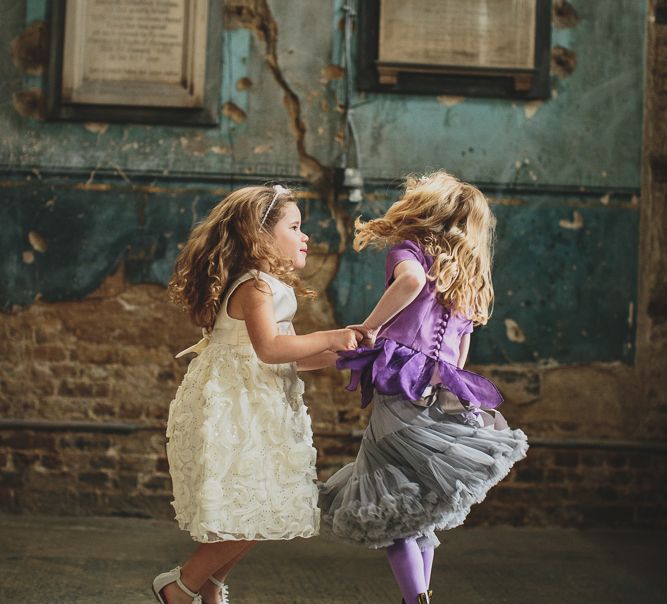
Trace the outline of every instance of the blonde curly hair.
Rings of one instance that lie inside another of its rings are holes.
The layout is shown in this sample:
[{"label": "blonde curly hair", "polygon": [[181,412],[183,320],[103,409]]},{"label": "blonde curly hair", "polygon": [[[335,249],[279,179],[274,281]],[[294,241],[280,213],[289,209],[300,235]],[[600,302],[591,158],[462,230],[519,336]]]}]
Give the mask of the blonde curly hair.
[{"label": "blonde curly hair", "polygon": [[[208,329],[213,328],[225,290],[234,280],[249,270],[265,270],[295,288],[300,294],[313,295],[312,291],[303,288],[290,262],[277,255],[272,230],[281,217],[286,204],[297,201],[293,191],[266,186],[248,186],[234,191],[215,206],[205,219],[196,225],[176,260],[173,275],[168,285],[169,299],[187,312],[195,325]],[[270,206],[276,195],[275,203]]]},{"label": "blonde curly hair", "polygon": [[417,243],[434,261],[427,275],[428,279],[434,282],[439,302],[478,324],[486,324],[491,314],[494,295],[491,274],[495,226],[496,221],[486,198],[477,188],[460,180],[444,171],[437,171],[418,178],[410,175],[406,180],[404,193],[401,199],[393,204],[383,217],[365,222],[358,218],[355,223],[354,249],[359,251],[370,245],[380,248],[407,240]]}]

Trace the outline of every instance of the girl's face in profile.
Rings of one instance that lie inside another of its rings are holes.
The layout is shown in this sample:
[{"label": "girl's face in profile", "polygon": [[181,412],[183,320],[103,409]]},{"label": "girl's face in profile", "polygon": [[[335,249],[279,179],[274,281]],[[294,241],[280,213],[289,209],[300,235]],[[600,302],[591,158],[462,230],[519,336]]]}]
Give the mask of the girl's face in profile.
[{"label": "girl's face in profile", "polygon": [[295,203],[289,202],[285,206],[281,217],[276,224],[273,231],[277,247],[282,257],[293,262],[294,269],[302,269],[306,266],[308,236],[301,231],[301,214],[299,209]]}]

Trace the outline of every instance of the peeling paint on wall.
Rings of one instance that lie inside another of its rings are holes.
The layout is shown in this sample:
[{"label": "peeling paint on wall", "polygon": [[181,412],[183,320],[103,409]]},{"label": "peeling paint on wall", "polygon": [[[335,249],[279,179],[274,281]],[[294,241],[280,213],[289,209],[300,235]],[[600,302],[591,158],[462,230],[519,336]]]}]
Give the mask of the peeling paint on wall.
[{"label": "peeling paint on wall", "polygon": [[46,30],[46,25],[44,21],[38,21],[32,23],[16,38],[11,42],[10,47],[11,53],[14,63],[18,69],[25,72],[29,75],[41,75],[48,62],[48,34]]},{"label": "peeling paint on wall", "polygon": [[465,97],[461,96],[445,95],[441,95],[437,97],[437,102],[446,107],[451,107],[461,103],[465,100]]},{"label": "peeling paint on wall", "polygon": [[231,119],[235,122],[240,124],[244,122],[247,118],[246,112],[239,107],[235,104],[231,102],[225,102],[223,105],[222,114]]},{"label": "peeling paint on wall", "polygon": [[17,92],[12,95],[12,100],[14,108],[18,114],[24,117],[30,118],[42,121],[46,116],[46,99],[41,89],[30,89]]},{"label": "peeling paint on wall", "polygon": [[340,80],[345,76],[345,71],[340,65],[328,64],[323,70],[322,77],[323,75],[323,82],[326,82],[334,80]]},{"label": "peeling paint on wall", "polygon": [[251,79],[247,77],[243,77],[239,79],[238,79],[235,86],[238,91],[244,91],[248,90],[252,87],[253,83]]},{"label": "peeling paint on wall", "polygon": [[572,75],[576,68],[577,60],[575,52],[561,46],[556,46],[552,48],[551,57],[551,73],[563,80],[564,79]]},{"label": "peeling paint on wall", "polygon": [[90,132],[101,135],[106,133],[108,131],[109,125],[108,123],[92,122],[84,122],[84,128]]},{"label": "peeling paint on wall", "polygon": [[513,319],[507,318],[504,321],[505,329],[507,338],[512,342],[519,343],[525,342],[526,338],[524,333],[517,322]]},{"label": "peeling paint on wall", "polygon": [[555,27],[561,29],[565,29],[575,27],[579,19],[578,13],[571,3],[566,0],[554,0],[552,10],[552,22]]},{"label": "peeling paint on wall", "polygon": [[30,244],[34,250],[38,252],[43,253],[47,251],[48,247],[47,243],[43,236],[33,230],[28,233],[28,239]]},{"label": "peeling paint on wall", "polygon": [[559,224],[562,228],[574,230],[578,230],[582,228],[584,223],[582,214],[579,210],[574,210],[572,220],[563,219],[559,220]]},{"label": "peeling paint on wall", "polygon": [[524,114],[527,119],[532,119],[540,108],[544,105],[544,101],[534,100],[536,101],[531,101],[525,102],[523,108]]}]

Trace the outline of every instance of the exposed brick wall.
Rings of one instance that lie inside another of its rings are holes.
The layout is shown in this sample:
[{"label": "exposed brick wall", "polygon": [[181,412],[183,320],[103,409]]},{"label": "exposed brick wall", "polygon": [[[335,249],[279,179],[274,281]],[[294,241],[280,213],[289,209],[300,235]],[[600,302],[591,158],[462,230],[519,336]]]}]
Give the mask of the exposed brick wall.
[{"label": "exposed brick wall", "polygon": [[[173,353],[193,342],[200,335],[168,301],[163,287],[126,285],[121,269],[95,293],[83,301],[49,304],[40,302],[2,317],[0,407],[5,418],[128,423],[144,427],[133,433],[99,433],[61,429],[54,431],[0,430],[0,507],[6,511],[74,514],[105,514],[171,518],[170,483],[164,448],[164,430],[169,403],[186,368],[187,360],[174,360]],[[554,524],[581,526],[664,523],[665,453],[551,449],[537,446],[470,516],[469,523]],[[633,369],[620,365],[594,367],[546,368],[516,366],[479,368],[499,383],[508,399],[504,411],[512,423],[524,428],[531,438],[574,439],[588,437],[622,439],[651,435],[638,411]],[[315,433],[320,477],[324,479],[353,458],[369,413],[358,408],[358,394],[345,391],[346,375],[331,369],[303,375]],[[315,301],[302,303],[297,323],[299,333],[334,324],[325,295]],[[308,282],[322,291],[320,272]]]},{"label": "exposed brick wall", "polygon": [[[0,432],[0,506],[5,511],[63,514],[96,514],[172,518],[170,481],[162,431],[141,431],[130,434],[99,434],[87,432],[50,433],[35,431],[7,431]],[[528,458],[515,467],[507,478],[494,489],[482,504],[474,507],[466,524],[557,525],[583,527],[610,526],[666,526],[664,501],[667,496],[667,470],[664,453],[581,449],[555,449],[535,447],[529,451]],[[338,438],[318,437],[315,443],[319,451],[319,476],[324,479],[353,456],[360,442],[357,437]]]},{"label": "exposed brick wall", "polygon": [[664,499],[667,495],[665,453],[582,449],[566,449],[532,448],[525,463],[518,466],[498,488],[492,490],[483,504],[475,507],[468,520],[468,524],[506,523],[516,525],[595,527],[610,526],[666,526]]},{"label": "exposed brick wall", "polygon": [[[163,287],[127,285],[121,268],[86,300],[50,304],[38,301],[28,308],[0,316],[0,412],[4,418],[133,423],[144,428],[128,434],[0,429],[0,510],[73,514],[124,514],[171,518],[169,479],[164,450],[164,427],[169,403],[188,364],[172,355],[200,337],[179,311],[168,304]],[[512,424],[522,427],[532,439],[572,440],[593,439],[657,441],[667,437],[667,372],[664,367],[667,348],[667,292],[664,281],[667,181],[667,91],[664,62],[667,55],[667,23],[649,23],[644,173],[641,205],[642,211],[641,277],[638,316],[636,366],[617,364],[564,367],[521,365],[475,368],[495,379],[507,397],[504,411]],[[469,523],[599,526],[630,524],[645,526],[665,525],[666,453],[656,450],[565,449],[535,446],[504,482],[470,515]],[[368,413],[358,409],[358,396],[344,391],[345,376],[331,369],[304,376],[315,433],[320,477],[325,478],[354,457]],[[296,323],[299,333],[334,326],[333,313],[325,295],[301,305]],[[310,259],[319,269],[308,277],[309,284],[323,292],[337,270],[337,254]]]},{"label": "exposed brick wall", "polygon": [[[172,355],[200,337],[182,314],[167,302],[164,287],[127,285],[121,268],[96,292],[81,302],[39,303],[1,317],[0,409],[4,418],[135,424],[144,428],[130,434],[58,431],[0,430],[0,509],[24,512],[130,515],[171,518],[170,483],[164,448],[164,430],[169,404],[187,366],[187,359],[175,360]],[[665,453],[535,448],[471,515],[468,522],[580,526],[665,524]],[[510,366],[477,368],[498,382],[506,396],[505,415],[535,439],[649,439],[660,435],[660,422],[647,421],[638,387],[636,369],[619,364],[579,367]],[[346,375],[331,369],[303,375],[318,448],[318,470],[323,480],[354,457],[369,413],[359,409],[358,394],[345,391]],[[326,295],[301,304],[296,324],[299,333],[334,325]],[[317,271],[307,282],[322,292],[332,271]],[[316,266],[336,263],[326,258]]]}]

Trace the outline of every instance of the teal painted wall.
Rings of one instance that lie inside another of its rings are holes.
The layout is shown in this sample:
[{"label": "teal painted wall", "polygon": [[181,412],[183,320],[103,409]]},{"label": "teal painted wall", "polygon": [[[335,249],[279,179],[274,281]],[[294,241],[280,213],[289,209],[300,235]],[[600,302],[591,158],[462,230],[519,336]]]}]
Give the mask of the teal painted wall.
[{"label": "teal painted wall", "polygon": [[[543,103],[480,99],[452,99],[399,95],[355,95],[354,119],[360,134],[362,168],[369,183],[366,200],[357,206],[341,200],[339,214],[376,216],[397,196],[394,186],[406,172],[445,168],[483,188],[491,198],[499,221],[495,281],[497,296],[494,318],[474,342],[473,360],[484,363],[583,363],[633,359],[638,255],[638,193],[640,174],[644,28],[647,4],[639,0],[612,0],[602,3],[572,2],[580,18],[575,27],[552,30],[552,44],[567,48],[576,54],[576,67],[569,77],[552,77],[552,98]],[[81,297],[94,290],[121,260],[127,263],[126,275],[134,282],[166,283],[177,249],[193,222],[230,188],[252,179],[289,179],[313,191],[299,176],[304,173],[290,118],[283,103],[284,92],[266,67],[264,42],[250,29],[238,27],[224,30],[221,103],[233,102],[248,115],[240,124],[222,115],[219,127],[211,129],[115,124],[91,129],[77,123],[49,123],[19,116],[13,104],[13,93],[42,85],[42,78],[19,72],[5,51],[0,62],[0,139],[1,307],[30,304],[37,294],[54,301]],[[325,167],[337,166],[342,149],[334,137],[341,124],[336,105],[342,93],[342,81],[326,79],[326,66],[341,63],[340,2],[268,2],[278,28],[277,55],[282,75],[299,100],[306,151]],[[328,292],[340,323],[361,319],[381,294],[383,256],[378,253],[353,254],[348,236],[338,270]],[[0,44],[5,50],[28,23],[45,17],[45,1],[34,0],[2,9]],[[305,200],[311,237],[336,254],[340,241],[331,212],[324,200]],[[29,232],[40,233],[49,246],[27,265],[22,254],[30,249]],[[516,322],[525,339],[521,343],[508,338],[507,319]],[[241,91],[235,87],[241,78],[250,78],[252,87]]]}]

